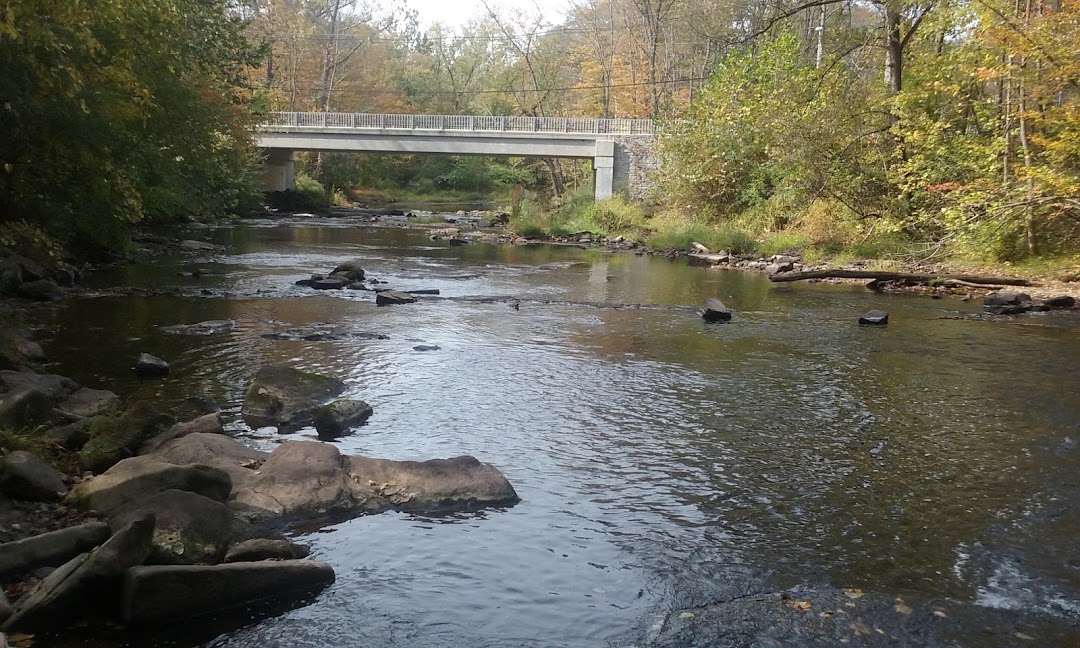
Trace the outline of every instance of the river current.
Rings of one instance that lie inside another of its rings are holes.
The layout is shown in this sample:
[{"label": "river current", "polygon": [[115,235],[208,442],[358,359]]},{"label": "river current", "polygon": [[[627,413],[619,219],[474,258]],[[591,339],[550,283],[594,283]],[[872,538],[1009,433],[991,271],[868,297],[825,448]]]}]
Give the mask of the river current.
[{"label": "river current", "polygon": [[[337,443],[343,453],[416,460],[470,454],[503,470],[522,499],[516,506],[445,517],[383,512],[296,536],[337,571],[337,581],[311,605],[217,636],[208,645],[235,647],[594,647],[643,645],[669,612],[748,592],[774,592],[804,584],[954,600],[992,614],[1016,611],[1054,631],[1052,645],[1080,645],[1080,320],[1073,314],[1034,315],[1012,323],[976,321],[979,300],[878,295],[856,285],[774,284],[757,274],[694,267],[679,259],[543,246],[446,245],[416,230],[319,219],[260,220],[192,233],[225,247],[202,257],[165,257],[96,274],[90,287],[148,289],[146,293],[68,300],[36,312],[40,338],[58,373],[183,413],[191,396],[220,404],[233,434],[266,449],[282,438],[314,438],[311,428],[281,437],[270,430],[249,430],[238,418],[244,389],[260,365],[279,362],[341,378],[376,412],[366,425]],[[376,307],[371,291],[316,292],[293,283],[357,258],[370,275],[401,289],[438,288],[441,294],[398,307]],[[139,382],[129,370],[133,357],[145,350],[173,363],[165,381]],[[171,335],[161,327],[218,319],[235,320],[234,330],[210,336]],[[267,339],[265,334],[313,324],[348,335],[325,341]],[[694,310],[708,297],[720,297],[736,314],[729,324],[705,324]],[[858,316],[872,307],[890,312],[887,328],[859,327]]]}]

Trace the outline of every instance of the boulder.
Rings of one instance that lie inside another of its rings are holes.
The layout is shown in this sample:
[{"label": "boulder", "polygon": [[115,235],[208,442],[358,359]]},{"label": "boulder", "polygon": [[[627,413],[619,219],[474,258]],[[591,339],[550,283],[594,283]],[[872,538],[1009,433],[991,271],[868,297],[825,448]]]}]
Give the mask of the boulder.
[{"label": "boulder", "polygon": [[82,554],[52,572],[32,590],[17,601],[12,615],[0,628],[6,632],[14,630],[29,632],[44,629],[55,630],[82,618],[109,612],[108,606],[115,603],[120,593],[124,575],[128,569],[142,563],[150,553],[154,522],[153,516],[134,520],[89,554]]},{"label": "boulder", "polygon": [[68,493],[60,473],[32,453],[24,451],[15,451],[4,456],[0,463],[0,491],[18,499],[37,501],[58,501]]},{"label": "boulder", "polygon": [[128,573],[124,588],[123,603],[123,617],[126,622],[133,625],[153,623],[166,619],[220,612],[223,608],[234,607],[261,600],[320,590],[334,581],[334,572],[328,564],[314,561],[288,561],[241,562],[212,566],[146,566],[132,568]]},{"label": "boulder", "polygon": [[72,491],[71,500],[81,508],[111,516],[133,503],[143,501],[165,491],[176,490],[188,491],[223,503],[229,498],[233,483],[229,474],[222,469],[200,464],[179,465],[160,460],[151,456],[140,456],[121,461],[102,474],[78,484]]},{"label": "boulder", "polygon": [[79,460],[81,468],[97,473],[103,472],[121,460],[134,455],[143,443],[173,422],[171,417],[161,413],[148,402],[139,401],[115,419],[104,418],[98,423],[92,426],[90,439],[80,451]]},{"label": "boulder", "polygon": [[146,564],[216,564],[222,560],[233,537],[233,519],[229,508],[221,502],[186,490],[167,490],[131,503],[111,520],[114,526],[122,525],[134,519],[150,515],[156,520],[150,554],[145,561]]},{"label": "boulder", "polygon": [[162,359],[147,353],[141,353],[136,359],[133,368],[137,376],[144,378],[165,376],[169,373],[170,369],[169,363]]},{"label": "boulder", "polygon": [[705,308],[699,312],[701,316],[704,320],[709,322],[724,321],[729,321],[732,317],[732,313],[719,299],[709,298],[706,302]]},{"label": "boulder", "polygon": [[76,391],[57,407],[62,410],[80,417],[92,417],[112,412],[118,408],[120,401],[116,394],[107,390],[97,390],[84,387]]},{"label": "boulder", "polygon": [[75,422],[48,429],[42,435],[48,439],[58,444],[65,449],[71,451],[78,451],[88,442],[92,430],[98,426],[104,424],[105,419],[101,417],[88,417]]},{"label": "boulder", "polygon": [[236,543],[229,548],[224,559],[225,563],[240,562],[248,562],[266,560],[282,560],[299,559],[307,557],[310,551],[308,547],[294,543],[285,539],[261,538],[254,538]]},{"label": "boulder", "polygon": [[1031,310],[1032,301],[1029,295],[1025,293],[1009,292],[991,292],[984,297],[984,311],[991,314],[1010,315],[1023,313]]},{"label": "boulder", "polygon": [[45,424],[51,421],[54,415],[53,401],[45,391],[33,386],[20,386],[0,396],[0,427],[16,430],[32,428]]},{"label": "boulder", "polygon": [[[227,473],[231,478],[234,486],[250,477],[253,472],[252,468],[260,465],[269,454],[249,448],[231,437],[225,435],[194,433],[169,442],[146,458],[182,466],[197,464],[214,467]],[[189,488],[184,490],[200,491]]]},{"label": "boulder", "polygon": [[0,370],[0,386],[8,391],[23,387],[32,387],[45,392],[52,401],[59,402],[74,393],[80,386],[69,378],[52,374],[41,374],[8,370]]},{"label": "boulder", "polygon": [[319,437],[325,439],[330,439],[345,435],[354,427],[358,426],[368,419],[373,413],[373,408],[363,400],[347,399],[341,399],[319,408],[314,416],[314,424]]},{"label": "boulder", "polygon": [[350,283],[347,279],[336,277],[330,277],[325,279],[314,281],[311,287],[317,290],[338,290],[343,289]]},{"label": "boulder", "polygon": [[345,279],[349,282],[358,282],[364,280],[365,276],[365,271],[361,266],[359,260],[344,263],[337,266],[330,274]]},{"label": "boulder", "polygon": [[109,526],[100,522],[91,522],[80,525],[42,534],[0,545],[0,576],[23,574],[43,566],[58,567],[73,558],[96,547],[107,540],[110,535]]},{"label": "boulder", "polygon": [[770,275],[786,272],[788,272],[794,269],[794,264],[791,262],[775,262],[768,265],[765,269],[766,273]]},{"label": "boulder", "polygon": [[25,282],[19,285],[16,292],[21,297],[38,301],[53,301],[61,299],[64,293],[63,289],[54,282],[48,279],[37,279],[39,280]]},{"label": "boulder", "polygon": [[210,434],[225,434],[220,414],[215,412],[204,415],[190,421],[178,423],[145,441],[138,449],[138,454],[142,455],[154,452],[170,441],[195,433]]},{"label": "boulder", "polygon": [[1051,310],[1068,309],[1074,308],[1076,304],[1076,300],[1073,296],[1063,295],[1042,300],[1042,304]]},{"label": "boulder", "polygon": [[272,365],[261,368],[246,391],[242,408],[243,419],[252,427],[276,426],[280,428],[291,428],[310,423],[316,410],[321,404],[345,391],[345,384],[340,380],[302,371],[283,365]]},{"label": "boulder", "polygon": [[878,310],[872,310],[867,312],[859,318],[859,324],[864,325],[882,326],[888,324],[888,313]]},{"label": "boulder", "polygon": [[233,490],[232,501],[243,506],[267,512],[272,516],[300,515],[319,516],[353,510],[364,504],[367,493],[357,493],[348,470],[348,462],[333,445],[309,441],[291,441],[279,445],[251,475]]},{"label": "boulder", "polygon": [[376,293],[376,304],[379,306],[392,305],[396,305],[416,302],[416,298],[408,293],[394,290],[383,290]]},{"label": "boulder", "polygon": [[232,331],[235,327],[235,321],[231,320],[210,320],[194,324],[166,326],[161,328],[162,332],[181,335],[212,335]]},{"label": "boulder", "polygon": [[13,370],[21,370],[35,366],[46,359],[45,354],[41,346],[31,340],[20,331],[0,330],[0,369]]},{"label": "boulder", "polygon": [[435,459],[421,462],[409,461],[395,461],[355,456],[349,458],[352,480],[361,487],[366,487],[381,500],[380,505],[406,509],[429,510],[452,508],[457,510],[489,505],[512,504],[519,499],[513,487],[501,472],[490,464],[483,463],[470,456],[462,456],[449,459]]}]

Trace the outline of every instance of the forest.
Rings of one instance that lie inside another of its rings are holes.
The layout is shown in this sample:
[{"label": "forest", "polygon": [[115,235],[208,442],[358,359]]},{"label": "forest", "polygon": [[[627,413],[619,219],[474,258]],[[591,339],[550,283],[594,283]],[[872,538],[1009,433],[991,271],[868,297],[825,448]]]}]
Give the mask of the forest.
[{"label": "forest", "polygon": [[421,27],[421,16],[397,3],[355,0],[115,0],[99,11],[83,3],[6,0],[0,25],[0,82],[10,134],[0,145],[0,240],[43,235],[63,246],[86,227],[96,240],[133,222],[202,218],[252,204],[258,160],[245,130],[270,110],[488,115],[650,117],[659,122],[662,162],[653,194],[645,204],[589,207],[590,168],[575,161],[442,157],[306,155],[298,187],[348,203],[374,190],[388,196],[506,196],[515,184],[529,191],[524,227],[554,231],[582,227],[647,237],[656,247],[700,240],[708,245],[829,255],[1010,262],[1073,255],[1080,243],[1080,4],[1075,0],[579,0],[564,21],[490,4],[463,28]]}]

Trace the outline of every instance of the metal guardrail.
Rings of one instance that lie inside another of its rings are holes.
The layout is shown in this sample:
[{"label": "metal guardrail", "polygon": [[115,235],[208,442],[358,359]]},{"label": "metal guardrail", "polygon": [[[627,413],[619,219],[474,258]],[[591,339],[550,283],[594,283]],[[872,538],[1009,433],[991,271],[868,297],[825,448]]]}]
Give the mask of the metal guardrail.
[{"label": "metal guardrail", "polygon": [[599,135],[653,135],[653,121],[646,119],[615,119],[491,116],[433,115],[379,114],[315,112],[275,112],[269,114],[267,120],[260,128],[269,131],[279,128],[409,130],[511,133],[561,133]]}]

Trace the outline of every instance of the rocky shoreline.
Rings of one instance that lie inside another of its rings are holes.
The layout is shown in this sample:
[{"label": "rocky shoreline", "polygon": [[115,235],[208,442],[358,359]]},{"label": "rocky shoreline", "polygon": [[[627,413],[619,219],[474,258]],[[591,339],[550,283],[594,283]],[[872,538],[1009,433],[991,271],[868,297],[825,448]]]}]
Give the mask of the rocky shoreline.
[{"label": "rocky shoreline", "polygon": [[[255,451],[225,433],[219,412],[178,423],[147,401],[125,402],[111,392],[84,387],[64,376],[38,372],[43,355],[32,340],[7,332],[0,363],[14,368],[0,370],[0,641],[36,632],[61,637],[70,632],[86,633],[120,626],[132,631],[164,620],[203,615],[233,615],[237,624],[246,622],[240,611],[269,599],[286,608],[304,604],[335,580],[332,565],[308,558],[309,549],[283,535],[295,524],[307,528],[386,510],[457,511],[514,504],[519,496],[498,469],[468,456],[417,462],[342,455],[334,445],[315,441],[285,441],[270,452]],[[253,426],[274,426],[283,431],[314,424],[321,438],[332,439],[362,424],[373,408],[362,401],[332,399],[346,388],[342,381],[281,366],[260,369],[246,393],[242,416]]]}]

